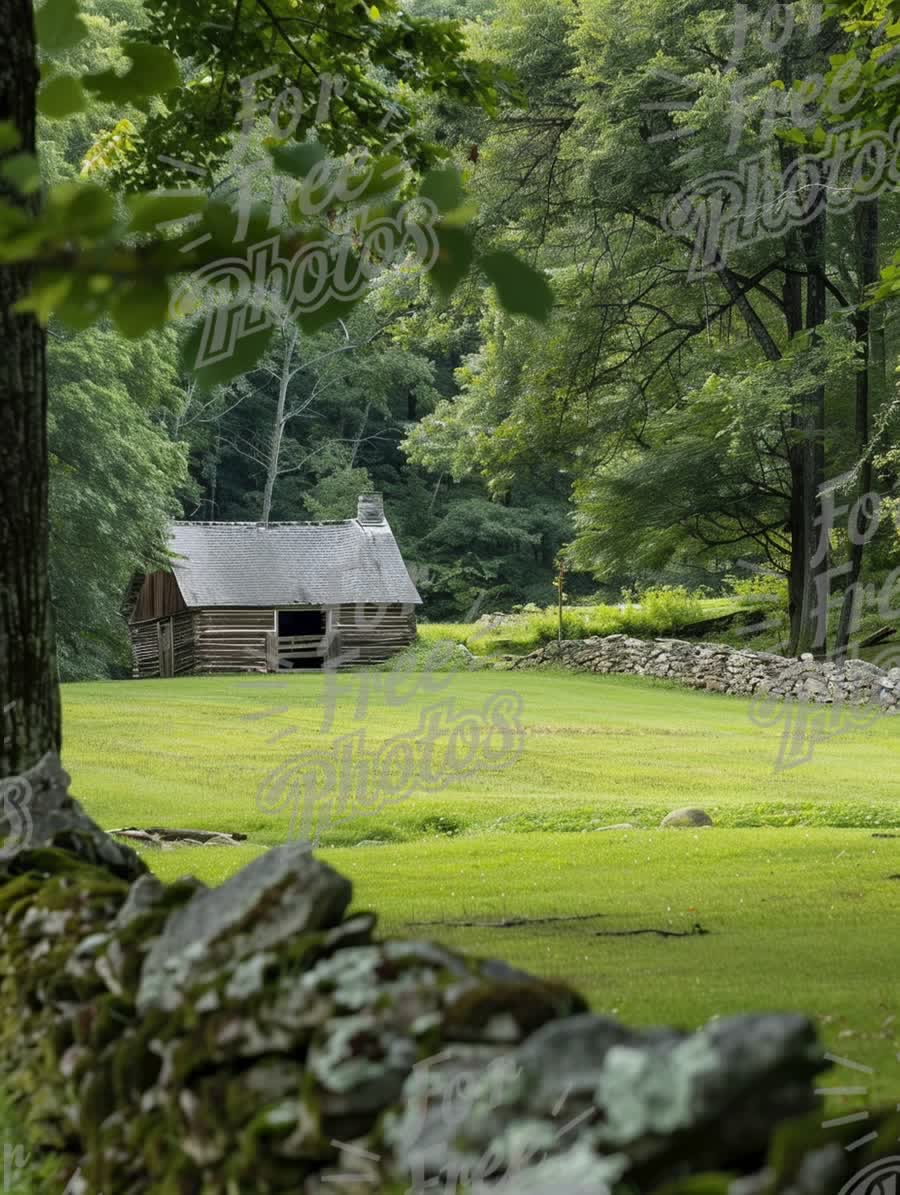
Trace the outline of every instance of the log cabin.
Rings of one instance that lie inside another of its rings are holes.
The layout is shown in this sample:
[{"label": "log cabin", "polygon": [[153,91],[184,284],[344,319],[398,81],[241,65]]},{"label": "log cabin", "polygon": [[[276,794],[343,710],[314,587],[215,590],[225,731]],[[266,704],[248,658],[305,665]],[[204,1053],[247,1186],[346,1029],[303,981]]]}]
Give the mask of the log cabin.
[{"label": "log cabin", "polygon": [[343,521],[292,523],[212,522],[174,522],[169,539],[170,568],[134,576],[123,609],[129,627],[134,678],[352,667],[386,660],[412,642],[416,633],[416,606],[422,603],[384,514],[381,494],[360,495],[356,518]]}]

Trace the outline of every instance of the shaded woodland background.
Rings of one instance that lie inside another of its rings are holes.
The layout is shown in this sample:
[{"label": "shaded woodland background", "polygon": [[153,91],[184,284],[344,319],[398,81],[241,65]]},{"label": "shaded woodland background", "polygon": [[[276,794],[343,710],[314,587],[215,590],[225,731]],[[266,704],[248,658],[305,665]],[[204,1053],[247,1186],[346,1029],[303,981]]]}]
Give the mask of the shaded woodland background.
[{"label": "shaded woodland background", "polygon": [[[517,70],[528,104],[509,105],[497,120],[440,99],[419,116],[466,170],[484,242],[509,246],[548,270],[558,302],[551,320],[539,327],[503,314],[486,285],[473,278],[442,306],[420,271],[397,266],[384,274],[363,305],[312,337],[285,326],[262,366],[213,394],[199,394],[180,365],[181,326],[127,343],[101,324],[77,334],[50,322],[51,563],[62,680],[125,675],[127,653],[119,613],[122,592],[133,569],[159,558],[167,519],[290,520],[350,518],[360,491],[383,491],[389,519],[420,586],[428,621],[459,620],[525,603],[552,604],[559,551],[567,547],[569,600],[618,599],[621,589],[670,583],[716,594],[727,577],[790,573],[793,439],[786,413],[800,390],[822,389],[825,475],[834,478],[854,464],[862,448],[856,405],[861,370],[867,378],[873,487],[891,503],[896,481],[893,372],[898,348],[893,304],[879,306],[866,336],[873,352],[861,361],[857,310],[865,279],[859,213],[830,219],[818,252],[829,290],[814,342],[790,325],[790,290],[811,273],[794,231],[742,250],[731,264],[778,352],[766,354],[720,281],[686,282],[688,254],[652,220],[680,180],[657,131],[691,122],[702,163],[721,161],[721,138],[729,135],[735,101],[718,68],[734,17],[734,5],[548,0],[410,0],[416,14],[466,20],[472,51]],[[129,114],[100,105],[63,122],[42,122],[42,156],[48,182],[109,166],[111,138],[127,138]],[[78,69],[115,62],[120,33],[144,20],[138,0],[94,0],[84,6],[92,35],[71,54]],[[763,90],[785,68],[750,37],[742,72],[762,71],[759,89],[746,88],[739,119],[749,152],[764,116]],[[894,564],[896,531],[887,518],[867,551],[864,574],[878,581]],[[797,78],[823,63],[835,46],[797,33],[789,48]],[[898,241],[896,198],[877,199],[876,251],[882,261]],[[839,528],[834,559],[849,547]]]}]

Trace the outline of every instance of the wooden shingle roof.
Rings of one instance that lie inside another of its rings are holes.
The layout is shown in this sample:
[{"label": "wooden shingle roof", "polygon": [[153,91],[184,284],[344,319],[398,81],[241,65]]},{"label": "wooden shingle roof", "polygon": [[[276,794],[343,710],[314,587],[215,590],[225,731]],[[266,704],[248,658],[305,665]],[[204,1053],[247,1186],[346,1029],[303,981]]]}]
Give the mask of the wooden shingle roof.
[{"label": "wooden shingle roof", "polygon": [[337,522],[304,523],[176,522],[172,527],[169,546],[173,554],[172,567],[188,607],[234,606],[259,607],[353,603],[422,603],[404,562],[387,520],[371,521],[364,516],[362,523],[358,518]]}]

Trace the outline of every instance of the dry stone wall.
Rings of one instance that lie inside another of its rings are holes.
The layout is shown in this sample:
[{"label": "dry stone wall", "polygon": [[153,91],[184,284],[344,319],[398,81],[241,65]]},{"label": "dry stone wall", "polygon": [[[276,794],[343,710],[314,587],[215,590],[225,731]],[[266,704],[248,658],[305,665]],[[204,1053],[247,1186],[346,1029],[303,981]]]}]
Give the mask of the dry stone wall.
[{"label": "dry stone wall", "polygon": [[516,662],[516,667],[562,666],[605,674],[627,674],[671,680],[692,688],[743,696],[765,696],[819,703],[876,704],[886,712],[894,713],[900,703],[900,666],[886,671],[871,663],[852,659],[841,664],[817,660],[808,653],[795,660],[774,654],[737,649],[722,644],[696,643],[666,637],[649,641],[618,635],[548,644]]},{"label": "dry stone wall", "polygon": [[893,1109],[869,1117],[864,1147],[847,1152],[859,1126],[824,1125],[816,1078],[829,1064],[810,1020],[794,1013],[724,1017],[693,1033],[672,1029],[636,1030],[591,1012],[577,992],[498,962],[464,956],[431,942],[380,938],[374,913],[352,910],[351,883],[299,844],[274,848],[214,890],[190,878],[164,887],[128,848],[109,843],[66,794],[68,779],[50,755],[26,778],[49,812],[36,811],[33,840],[0,860],[0,1070],[3,1089],[27,1131],[26,1149],[49,1166],[46,1191],[85,1195],[413,1195],[500,1195],[838,1195],[863,1167],[893,1172],[900,1123]]}]

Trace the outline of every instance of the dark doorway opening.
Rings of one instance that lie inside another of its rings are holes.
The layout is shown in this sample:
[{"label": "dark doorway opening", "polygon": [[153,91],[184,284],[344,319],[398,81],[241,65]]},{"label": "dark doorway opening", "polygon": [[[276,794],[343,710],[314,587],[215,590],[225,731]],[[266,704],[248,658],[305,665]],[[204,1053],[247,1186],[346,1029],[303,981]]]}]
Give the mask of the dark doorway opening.
[{"label": "dark doorway opening", "polygon": [[279,661],[279,670],[321,670],[323,666],[323,657],[319,656],[308,656],[297,658],[288,658],[282,657]]},{"label": "dark doorway opening", "polygon": [[279,670],[321,670],[323,666],[324,640],[326,633],[326,611],[313,609],[278,611],[278,629],[277,633]]},{"label": "dark doorway opening", "polygon": [[324,635],[326,630],[326,619],[325,612],[320,610],[303,610],[299,611],[278,611],[278,636],[283,637]]}]

